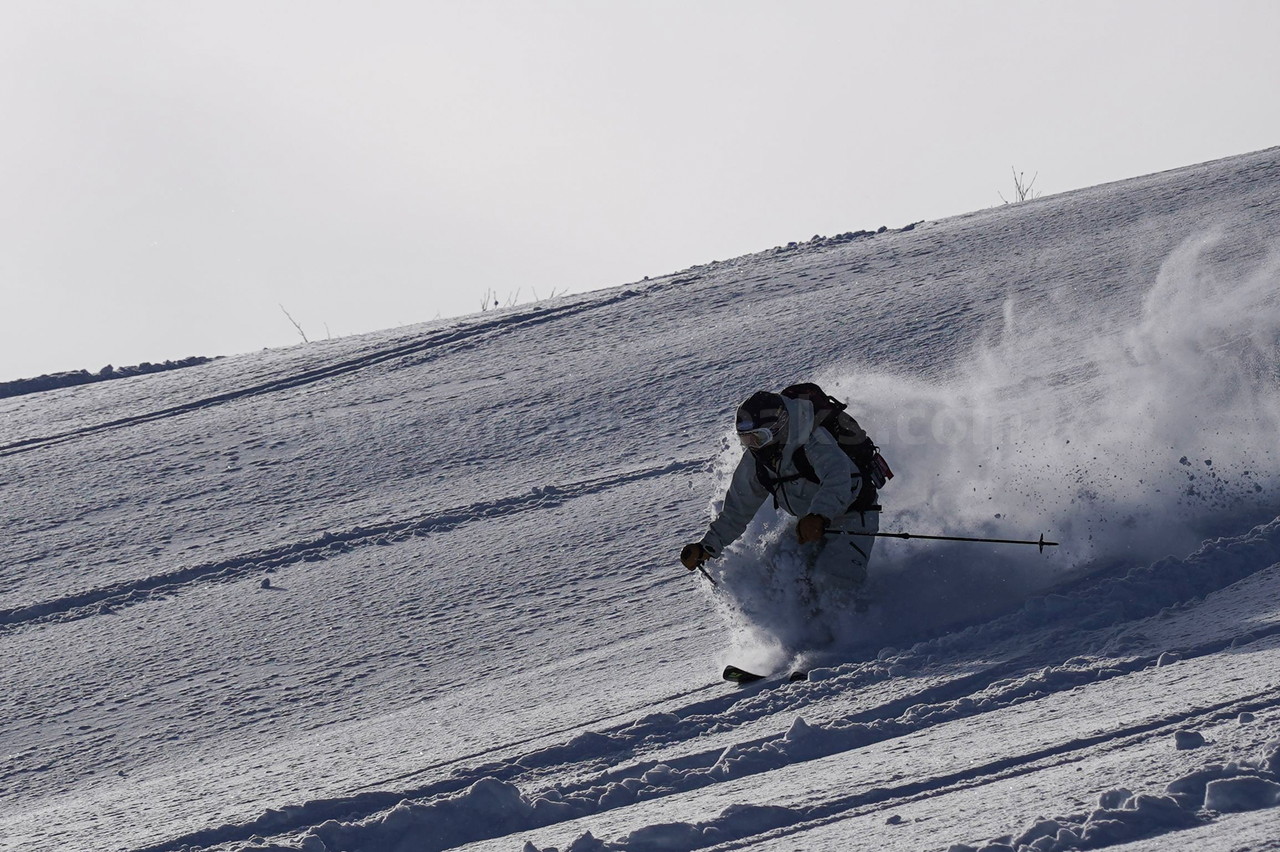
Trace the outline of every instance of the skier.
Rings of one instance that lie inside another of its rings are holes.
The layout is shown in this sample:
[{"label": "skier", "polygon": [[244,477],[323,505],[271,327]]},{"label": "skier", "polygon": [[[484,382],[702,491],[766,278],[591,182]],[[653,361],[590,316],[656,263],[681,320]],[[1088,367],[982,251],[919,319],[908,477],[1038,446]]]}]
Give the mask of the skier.
[{"label": "skier", "polygon": [[819,599],[842,605],[854,599],[865,580],[874,537],[839,533],[873,533],[878,531],[880,506],[875,503],[876,492],[827,428],[817,426],[812,401],[763,391],[753,394],[737,410],[736,430],[744,450],[725,497],[722,509],[701,541],[686,545],[681,552],[682,565],[692,571],[720,555],[724,549],[741,535],[766,499],[772,495],[775,505],[798,519],[794,533],[812,560],[812,581]]}]

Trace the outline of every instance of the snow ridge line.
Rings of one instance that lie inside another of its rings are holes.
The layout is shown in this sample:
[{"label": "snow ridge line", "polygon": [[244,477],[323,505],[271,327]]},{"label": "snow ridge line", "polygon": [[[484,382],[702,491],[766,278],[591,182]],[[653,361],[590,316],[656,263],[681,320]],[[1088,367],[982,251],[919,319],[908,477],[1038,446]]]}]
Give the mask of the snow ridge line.
[{"label": "snow ridge line", "polygon": [[270,381],[233,390],[181,404],[50,435],[31,437],[0,445],[0,458],[63,443],[91,435],[178,416],[200,410],[253,397],[296,388],[352,373],[410,355],[425,353],[459,343],[466,343],[490,333],[506,333],[611,306],[639,295],[642,290],[628,289],[607,298],[596,298],[584,303],[560,307],[536,309],[520,314],[482,322],[463,328],[431,334],[427,339],[399,345]]},{"label": "snow ridge line", "polygon": [[466,524],[559,506],[575,499],[647,479],[706,468],[706,459],[678,460],[665,465],[581,481],[570,485],[537,487],[523,494],[481,502],[415,518],[355,527],[341,532],[326,532],[314,539],[276,546],[245,555],[208,562],[142,578],[125,581],[26,606],[0,610],[0,635],[28,624],[77,620],[172,593],[199,582],[229,582],[290,564],[319,561],[359,547],[390,544],[418,537],[449,531]]}]

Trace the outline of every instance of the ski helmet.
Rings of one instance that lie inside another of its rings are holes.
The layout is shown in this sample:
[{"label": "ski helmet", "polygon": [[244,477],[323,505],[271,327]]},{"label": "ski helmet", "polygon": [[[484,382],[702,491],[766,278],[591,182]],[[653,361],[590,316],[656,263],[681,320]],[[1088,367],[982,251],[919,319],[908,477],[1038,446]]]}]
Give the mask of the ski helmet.
[{"label": "ski helmet", "polygon": [[739,438],[745,448],[759,450],[771,445],[780,439],[784,439],[789,419],[784,399],[778,394],[763,391],[753,394],[737,410],[736,427]]}]

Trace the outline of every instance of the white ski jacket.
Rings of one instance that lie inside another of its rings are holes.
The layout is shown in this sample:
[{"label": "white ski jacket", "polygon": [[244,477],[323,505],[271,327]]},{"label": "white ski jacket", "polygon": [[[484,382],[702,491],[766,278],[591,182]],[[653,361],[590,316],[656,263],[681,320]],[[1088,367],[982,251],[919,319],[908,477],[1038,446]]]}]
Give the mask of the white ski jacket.
[{"label": "white ski jacket", "polygon": [[[789,415],[788,432],[776,475],[785,481],[777,487],[776,494],[779,508],[798,518],[811,514],[823,515],[839,527],[839,521],[861,490],[862,478],[852,460],[841,449],[826,428],[815,428],[813,407],[809,401],[783,398]],[[734,473],[721,511],[700,543],[710,554],[717,555],[742,534],[770,493],[757,474],[757,460],[750,451],[745,449]],[[821,482],[816,483],[802,476],[793,461],[796,450],[804,447],[806,457]]]}]

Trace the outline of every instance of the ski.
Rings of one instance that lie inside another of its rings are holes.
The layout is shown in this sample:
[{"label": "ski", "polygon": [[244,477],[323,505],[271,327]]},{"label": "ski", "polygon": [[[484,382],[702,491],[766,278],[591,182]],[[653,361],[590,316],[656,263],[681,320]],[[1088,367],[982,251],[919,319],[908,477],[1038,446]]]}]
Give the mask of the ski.
[{"label": "ski", "polygon": [[[724,670],[722,676],[724,680],[739,684],[745,684],[757,682],[765,679],[770,676],[753,673],[732,665],[727,665]],[[808,671],[801,669],[797,669],[790,672],[787,678],[789,682],[798,682],[808,680]]]},{"label": "ski", "polygon": [[750,683],[764,679],[766,675],[752,673],[732,665],[727,665],[724,670],[722,676],[724,680],[740,684]]}]

